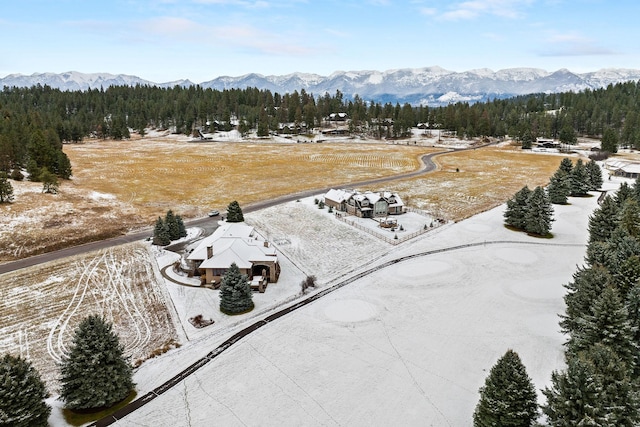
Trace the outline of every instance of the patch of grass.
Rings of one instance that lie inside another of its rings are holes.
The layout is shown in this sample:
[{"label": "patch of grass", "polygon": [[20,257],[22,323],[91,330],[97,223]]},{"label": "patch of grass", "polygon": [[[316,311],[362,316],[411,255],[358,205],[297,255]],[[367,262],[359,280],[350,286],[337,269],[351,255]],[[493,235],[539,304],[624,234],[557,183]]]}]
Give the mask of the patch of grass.
[{"label": "patch of grass", "polygon": [[110,408],[102,408],[91,410],[73,410],[64,408],[62,412],[66,422],[71,425],[76,426],[80,426],[97,420],[114,413],[131,402],[136,398],[137,394],[136,390],[132,390],[126,398]]}]

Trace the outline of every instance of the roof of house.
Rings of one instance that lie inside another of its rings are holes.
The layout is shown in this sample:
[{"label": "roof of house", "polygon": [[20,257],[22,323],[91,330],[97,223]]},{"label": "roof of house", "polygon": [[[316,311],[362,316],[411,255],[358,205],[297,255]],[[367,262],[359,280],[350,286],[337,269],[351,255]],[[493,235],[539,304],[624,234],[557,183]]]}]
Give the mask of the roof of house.
[{"label": "roof of house", "polygon": [[[224,223],[209,236],[202,240],[194,250],[187,258],[191,260],[203,260],[199,268],[228,268],[233,262],[241,269],[250,268],[255,263],[276,261],[277,256],[275,248],[257,233],[254,228],[243,223]],[[207,259],[207,247],[212,247],[212,257]]]},{"label": "roof of house", "polygon": [[633,162],[629,161],[619,160],[613,160],[615,161],[610,161],[606,163],[607,168],[611,170],[621,170],[627,173],[640,173],[640,163]]},{"label": "roof of house", "polygon": [[349,199],[355,192],[347,190],[341,189],[330,189],[324,196],[325,200],[329,200],[341,203]]}]

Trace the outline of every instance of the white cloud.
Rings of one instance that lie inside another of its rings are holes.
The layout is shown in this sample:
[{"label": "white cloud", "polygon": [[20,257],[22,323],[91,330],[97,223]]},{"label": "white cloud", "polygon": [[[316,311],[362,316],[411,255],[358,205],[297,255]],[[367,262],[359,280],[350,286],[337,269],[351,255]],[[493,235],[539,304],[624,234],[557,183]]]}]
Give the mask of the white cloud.
[{"label": "white cloud", "polygon": [[451,6],[449,11],[442,14],[441,17],[447,20],[467,20],[476,18],[485,15],[489,15],[512,19],[521,18],[524,14],[523,9],[532,4],[534,0],[471,0],[469,1],[455,3]]},{"label": "white cloud", "polygon": [[438,9],[426,7],[420,7],[419,10],[420,14],[427,16],[432,16],[436,15]]},{"label": "white cloud", "polygon": [[542,56],[578,56],[601,55],[612,55],[617,53],[613,50],[601,45],[596,41],[577,32],[569,32],[567,33],[552,33],[546,38],[545,42],[547,46],[540,54]]}]

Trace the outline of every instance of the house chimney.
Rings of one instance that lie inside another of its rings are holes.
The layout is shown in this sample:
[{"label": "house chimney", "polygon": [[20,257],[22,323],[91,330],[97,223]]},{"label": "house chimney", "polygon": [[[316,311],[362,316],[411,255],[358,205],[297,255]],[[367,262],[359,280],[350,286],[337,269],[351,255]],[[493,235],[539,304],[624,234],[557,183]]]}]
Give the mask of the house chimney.
[{"label": "house chimney", "polygon": [[212,258],[213,254],[213,247],[211,246],[207,246],[207,259],[208,259]]}]

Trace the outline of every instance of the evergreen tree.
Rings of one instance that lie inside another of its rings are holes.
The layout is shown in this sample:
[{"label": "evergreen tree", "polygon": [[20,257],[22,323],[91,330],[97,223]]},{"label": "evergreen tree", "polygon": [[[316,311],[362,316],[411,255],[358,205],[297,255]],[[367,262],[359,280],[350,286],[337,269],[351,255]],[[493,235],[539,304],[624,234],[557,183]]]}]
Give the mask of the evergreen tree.
[{"label": "evergreen tree", "polygon": [[640,254],[640,242],[631,236],[629,234],[624,228],[618,226],[604,245],[604,257],[601,261],[604,266],[608,269],[610,273],[614,276],[619,273],[622,265],[631,257]]},{"label": "evergreen tree", "polygon": [[244,218],[243,213],[239,204],[237,201],[233,201],[228,205],[227,212],[227,222],[244,222]]},{"label": "evergreen tree", "polygon": [[640,175],[639,175],[634,182],[634,183],[631,188],[632,188],[633,197],[640,203]]},{"label": "evergreen tree", "polygon": [[168,245],[171,241],[168,230],[164,222],[161,217],[158,217],[154,229],[153,239],[152,243],[155,245],[162,246]]},{"label": "evergreen tree", "polygon": [[569,358],[566,372],[552,372],[552,386],[543,390],[547,402],[541,407],[551,427],[596,426],[600,427],[637,426],[639,401],[636,387],[630,379],[627,367],[613,351],[599,342],[587,350]]},{"label": "evergreen tree", "polygon": [[167,230],[168,236],[171,241],[176,240],[180,238],[180,231],[179,226],[176,220],[176,218],[172,210],[168,210],[165,216],[164,225]]},{"label": "evergreen tree", "polygon": [[601,142],[601,150],[611,153],[617,153],[618,149],[618,136],[616,131],[611,128],[607,128],[604,132]]},{"label": "evergreen tree", "polygon": [[526,369],[517,353],[509,349],[502,358],[494,365],[485,381],[485,385],[480,388],[480,400],[473,415],[474,427],[482,427],[499,426],[503,427],[514,426],[522,427],[531,426],[537,415],[537,397],[535,389],[531,380],[527,374]]},{"label": "evergreen tree", "polygon": [[599,207],[594,210],[592,215],[589,218],[589,224],[588,226],[590,242],[600,241],[601,242],[608,240],[613,232],[617,227],[620,208],[613,198],[607,195],[602,201]]},{"label": "evergreen tree", "polygon": [[567,204],[569,196],[571,192],[571,184],[570,177],[564,171],[559,169],[552,177],[549,184],[547,189],[549,197],[550,202],[554,204]]},{"label": "evergreen tree", "polygon": [[254,304],[252,300],[252,291],[246,275],[241,274],[239,269],[235,263],[232,263],[222,278],[220,290],[220,309],[223,313],[232,315],[248,312],[254,308]]},{"label": "evergreen tree", "polygon": [[618,205],[618,206],[622,207],[625,201],[630,198],[635,197],[635,190],[630,187],[626,182],[622,182],[619,187],[615,194],[614,199]]},{"label": "evergreen tree", "polygon": [[187,233],[185,225],[183,220],[181,216],[176,214],[175,219],[176,223],[178,227],[178,231],[179,237],[177,238],[182,238],[187,236]]},{"label": "evergreen tree", "polygon": [[586,165],[587,173],[589,177],[589,181],[590,185],[589,189],[594,191],[599,189],[603,185],[603,181],[602,172],[599,166],[596,161],[592,159]]},{"label": "evergreen tree", "polygon": [[565,285],[567,292],[564,297],[566,308],[565,315],[562,315],[560,325],[563,332],[571,335],[582,327],[582,320],[585,316],[593,314],[593,302],[601,295],[603,290],[613,281],[607,269],[601,265],[595,265],[587,268],[580,268],[573,274],[573,281]]},{"label": "evergreen tree", "polygon": [[0,203],[11,202],[14,200],[13,187],[9,181],[6,172],[0,172]]},{"label": "evergreen tree", "polygon": [[515,194],[513,198],[507,201],[506,205],[507,205],[504,215],[506,224],[517,229],[525,229],[526,224],[525,219],[528,206],[528,201],[531,191],[527,186],[525,186]]},{"label": "evergreen tree", "polygon": [[561,143],[566,144],[573,145],[577,143],[577,137],[575,131],[571,126],[567,124],[567,125],[563,126],[561,130],[559,135],[559,139]]},{"label": "evergreen tree", "polygon": [[24,427],[41,426],[47,426],[51,408],[44,402],[49,395],[38,372],[27,360],[6,354],[0,358],[0,426]]},{"label": "evergreen tree", "polygon": [[47,168],[43,168],[40,174],[39,180],[43,182],[43,188],[42,192],[45,193],[57,194],[59,187],[59,182],[57,177],[54,173],[49,172]]},{"label": "evergreen tree", "polygon": [[582,159],[578,159],[572,170],[570,175],[571,179],[571,196],[582,196],[587,194],[590,189],[591,185],[590,177],[585,165],[582,161]]},{"label": "evergreen tree", "polygon": [[559,170],[565,171],[564,172],[568,175],[570,175],[573,169],[573,163],[571,159],[567,157],[563,158],[559,166]]},{"label": "evergreen tree", "polygon": [[68,356],[64,358],[61,364],[61,382],[62,386],[60,396],[69,409],[93,409],[111,406],[127,397],[135,385],[132,380],[132,367],[124,356],[124,347],[120,344],[118,336],[112,331],[112,325],[97,315],[90,315],[82,321],[75,331],[70,352]]},{"label": "evergreen tree", "polygon": [[568,343],[568,352],[574,354],[588,350],[594,345],[599,343],[610,348],[630,369],[634,369],[639,346],[633,339],[635,331],[628,317],[628,313],[616,290],[609,285],[595,301],[592,308],[593,314],[586,314],[582,319],[578,328],[574,332]]},{"label": "evergreen tree", "polygon": [[523,133],[521,137],[521,148],[524,149],[531,149],[532,147],[533,142],[533,138],[529,129],[526,129]]},{"label": "evergreen tree", "polygon": [[[632,341],[640,344],[640,284],[636,283],[629,291],[627,294],[625,305],[627,309],[630,324],[635,332]],[[636,354],[635,367],[633,374],[633,376],[636,380],[640,379],[640,353]]]},{"label": "evergreen tree", "polygon": [[527,201],[527,209],[525,215],[525,231],[542,236],[548,235],[551,227],[551,223],[553,220],[553,208],[549,199],[545,191],[542,187],[538,186],[534,190],[529,197]]}]

